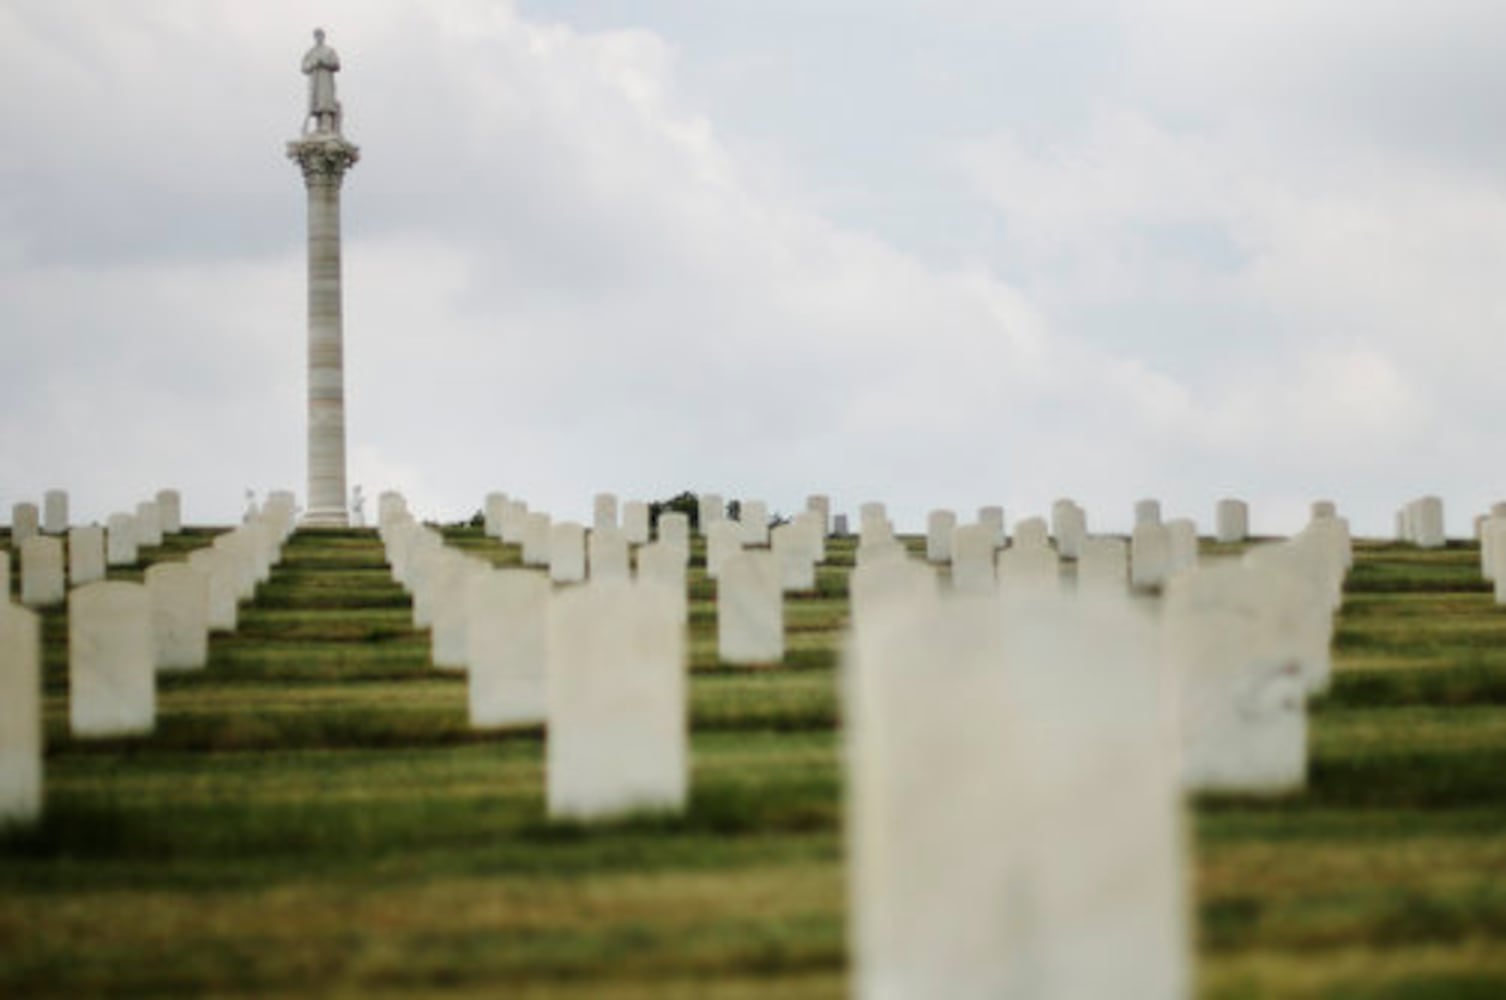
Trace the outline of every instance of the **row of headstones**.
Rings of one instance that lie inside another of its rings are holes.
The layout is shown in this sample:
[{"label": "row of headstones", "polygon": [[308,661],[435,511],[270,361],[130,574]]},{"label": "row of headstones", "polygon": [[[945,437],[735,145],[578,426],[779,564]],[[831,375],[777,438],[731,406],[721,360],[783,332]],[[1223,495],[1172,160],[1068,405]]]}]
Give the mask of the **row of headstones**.
[{"label": "row of headstones", "polygon": [[[981,507],[975,522],[958,526],[955,512],[935,509],[927,515],[926,560],[951,566],[952,588],[963,591],[988,591],[997,586],[1031,586],[1060,580],[1060,560],[1075,560],[1079,589],[1123,589],[1127,584],[1142,589],[1159,588],[1170,576],[1197,564],[1198,538],[1196,522],[1185,517],[1162,523],[1159,501],[1145,499],[1136,504],[1136,525],[1128,543],[1121,538],[1089,534],[1086,511],[1070,499],[1054,502],[1050,523],[1038,516],[1018,520],[1011,536],[1006,533],[1002,507]],[[897,540],[883,504],[874,502],[862,505],[857,565],[906,556],[905,546]],[[1217,505],[1218,541],[1244,541],[1248,536],[1248,506],[1241,500],[1224,500]]]},{"label": "row of headstones", "polygon": [[[215,538],[210,546],[190,553],[186,561],[158,562],[145,569],[144,582],[98,580],[77,586],[67,593],[69,727],[75,738],[105,738],[151,733],[156,723],[156,676],[159,671],[202,669],[207,663],[209,630],[235,630],[238,602],[253,597],[257,584],[266,580],[294,526],[295,509],[291,493],[278,493],[255,519]],[[41,814],[43,769],[40,617],[33,611],[6,601],[0,603],[0,764],[0,823],[31,821]],[[59,544],[57,538],[31,539],[25,544],[43,541]]]},{"label": "row of headstones", "polygon": [[[698,496],[699,525],[705,540],[705,570],[708,578],[717,581],[718,656],[726,664],[756,664],[776,661],[784,657],[784,594],[815,590],[817,565],[825,560],[825,538],[831,502],[824,495],[809,496],[806,509],[787,522],[770,528],[767,504],[754,500],[741,503],[738,520],[727,519],[722,499],[717,493]],[[651,573],[668,578],[669,568],[660,573],[653,563],[678,559],[679,589],[690,554],[690,519],[680,511],[664,511],[657,517],[657,541],[665,550],[649,545],[651,529],[648,504],[631,500],[623,504],[620,524],[616,495],[602,492],[593,499],[593,528],[573,522],[553,522],[549,513],[528,510],[527,502],[492,492],[484,506],[486,532],[505,543],[521,545],[524,566],[547,567],[553,583],[578,583],[588,578],[627,578],[634,545],[640,566],[648,559]]]},{"label": "row of headstones", "polygon": [[1307,761],[1305,699],[1329,683],[1329,641],[1348,556],[1348,534],[1338,517],[1320,515],[1289,541],[1252,547],[1236,562],[1183,570],[1168,579],[1158,619],[1120,588],[1071,593],[1055,589],[943,590],[934,567],[914,558],[883,559],[857,567],[851,578],[853,625],[842,661],[849,820],[847,825],[854,972],[859,996],[1189,996],[1191,989],[1181,802],[1184,791],[1280,793],[1304,787]]},{"label": "row of headstones", "polygon": [[580,583],[557,585],[536,568],[495,568],[487,561],[446,546],[440,532],[415,520],[400,495],[385,492],[379,499],[379,530],[394,579],[412,595],[415,627],[430,627],[434,665],[467,670],[470,723],[477,728],[547,724],[547,803],[551,817],[590,820],[643,810],[683,810],[688,792],[688,747],[685,638],[687,553],[675,541],[663,539],[639,547],[636,574],[625,572],[627,561],[614,556],[604,574],[600,564]]},{"label": "row of headstones", "polygon": [[[121,533],[120,552],[127,551],[127,527],[136,528],[136,545],[159,545],[163,533],[177,533],[181,528],[181,497],[176,489],[159,490],[154,499],[137,504],[133,512],[116,512],[106,522]],[[68,493],[60,488],[45,491],[42,507],[30,502],[19,502],[12,505],[12,547],[18,547],[26,540],[39,534],[64,535],[74,526],[70,522]],[[127,565],[134,561],[134,555],[130,558],[110,565]]]},{"label": "row of headstones", "polygon": [[[41,607],[63,602],[68,585],[75,587],[105,579],[108,567],[132,566],[138,561],[140,546],[161,546],[164,535],[181,531],[181,497],[176,490],[159,490],[155,499],[137,504],[133,513],[112,513],[106,525],[69,526],[67,494],[64,490],[50,490],[45,496],[46,519],[39,525],[36,505],[22,502],[13,506],[11,546],[20,559],[20,602],[29,607]],[[5,586],[9,588],[9,553],[0,553],[0,570],[4,570]]]}]

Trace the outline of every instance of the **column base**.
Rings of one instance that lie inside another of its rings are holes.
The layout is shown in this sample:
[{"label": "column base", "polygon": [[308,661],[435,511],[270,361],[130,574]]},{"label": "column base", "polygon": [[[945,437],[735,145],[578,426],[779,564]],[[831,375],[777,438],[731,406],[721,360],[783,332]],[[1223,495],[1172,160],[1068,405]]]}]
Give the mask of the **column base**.
[{"label": "column base", "polygon": [[312,508],[305,512],[299,523],[300,528],[345,528],[349,526],[348,512],[343,508]]}]

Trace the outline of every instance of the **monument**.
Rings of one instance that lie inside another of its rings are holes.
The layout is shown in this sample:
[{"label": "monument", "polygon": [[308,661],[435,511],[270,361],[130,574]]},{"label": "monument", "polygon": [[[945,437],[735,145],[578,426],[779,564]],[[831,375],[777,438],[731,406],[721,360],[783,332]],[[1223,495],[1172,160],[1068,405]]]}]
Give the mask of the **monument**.
[{"label": "monument", "polygon": [[301,167],[308,195],[308,506],[302,522],[311,527],[342,527],[347,525],[341,286],[340,190],[345,172],[359,160],[359,149],[342,135],[342,110],[335,94],[334,74],[341,68],[337,53],[326,44],[323,29],[314,30],[315,45],[303,56],[302,71],[309,77],[309,103],[300,138],[287,143],[287,155]]}]

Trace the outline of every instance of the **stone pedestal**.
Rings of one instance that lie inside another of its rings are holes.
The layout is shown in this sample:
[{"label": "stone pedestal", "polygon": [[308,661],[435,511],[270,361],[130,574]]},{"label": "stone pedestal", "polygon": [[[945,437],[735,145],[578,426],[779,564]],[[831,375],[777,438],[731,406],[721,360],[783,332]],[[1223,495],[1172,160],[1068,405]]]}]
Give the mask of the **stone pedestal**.
[{"label": "stone pedestal", "polygon": [[340,190],[345,171],[359,160],[359,148],[335,132],[319,132],[287,144],[287,156],[297,162],[304,176],[308,199],[308,508],[302,522],[309,527],[342,527],[348,524],[346,493],[340,221]]}]

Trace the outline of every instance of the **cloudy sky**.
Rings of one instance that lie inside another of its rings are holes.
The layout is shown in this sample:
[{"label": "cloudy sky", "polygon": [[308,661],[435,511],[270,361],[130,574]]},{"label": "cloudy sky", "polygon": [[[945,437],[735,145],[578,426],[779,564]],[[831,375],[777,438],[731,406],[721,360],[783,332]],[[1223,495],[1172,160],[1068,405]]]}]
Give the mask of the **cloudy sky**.
[{"label": "cloudy sky", "polygon": [[1506,490],[1506,5],[1494,0],[1208,3],[1197,0],[446,0],[257,0],[0,0],[0,508],[64,485],[80,518],[100,518],[169,484],[181,487],[190,521],[233,519],[246,489],[304,488],[304,193],[284,150],[306,107],[299,61],[318,23],[340,53],[347,134],[364,154],[344,185],[346,383],[351,484],[403,490],[426,516],[469,515],[496,488],[564,517],[584,517],[598,489],[651,500],[689,488],[764,499],[783,512],[824,491],[843,509],[880,498],[912,529],[928,508],[1003,503],[1012,517],[1044,512],[1058,495],[1085,503],[1095,528],[1124,528],[1139,496],[1208,525],[1219,496],[1248,497],[1257,531],[1294,530],[1311,498],[1333,497],[1364,533],[1387,533],[1394,508],[1427,491],[1445,496],[1452,532]]}]

